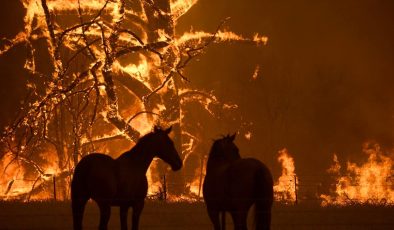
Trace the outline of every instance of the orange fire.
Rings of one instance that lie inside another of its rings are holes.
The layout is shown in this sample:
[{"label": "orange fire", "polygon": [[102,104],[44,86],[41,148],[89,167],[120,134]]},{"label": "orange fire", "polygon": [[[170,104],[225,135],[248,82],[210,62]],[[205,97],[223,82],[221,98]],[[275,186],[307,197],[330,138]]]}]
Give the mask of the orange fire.
[{"label": "orange fire", "polygon": [[12,155],[8,154],[2,158],[2,160],[0,163],[1,168],[4,169],[3,175],[0,179],[0,198],[4,199],[8,199],[8,198],[21,193],[29,191],[31,187],[31,183],[27,183],[24,179],[25,172],[24,168],[19,166],[17,161],[14,161]]},{"label": "orange fire", "polygon": [[[120,82],[126,78],[137,82],[147,93],[162,95],[170,91],[180,100],[180,115],[173,120],[165,121],[163,126],[178,123],[181,127],[184,114],[182,110],[184,105],[192,101],[198,101],[207,112],[214,115],[210,104],[218,104],[218,99],[211,93],[196,90],[185,84],[175,87],[171,76],[177,73],[183,78],[182,71],[193,52],[197,53],[210,43],[227,42],[235,41],[263,45],[268,41],[267,37],[257,34],[249,38],[224,30],[220,26],[215,33],[209,33],[202,31],[179,34],[171,34],[163,29],[148,31],[149,23],[144,4],[154,4],[154,1],[142,1],[136,12],[127,2],[122,6],[122,0],[21,0],[26,10],[24,17],[24,31],[19,32],[14,38],[9,39],[9,44],[0,50],[0,56],[19,44],[25,44],[29,49],[30,54],[23,67],[33,75],[42,76],[36,65],[34,43],[39,40],[46,41],[50,64],[53,69],[47,85],[38,86],[31,83],[26,84],[29,89],[45,88],[43,95],[37,95],[29,105],[29,111],[23,123],[29,125],[29,116],[34,117],[33,128],[37,128],[40,116],[49,121],[48,128],[55,117],[51,113],[68,95],[77,96],[81,89],[60,94],[67,87],[68,81],[75,81],[78,75],[83,76],[80,70],[71,69],[73,63],[84,49],[95,61],[88,62],[86,56],[82,57],[86,62],[76,64],[86,65],[87,75],[81,82],[87,84],[94,81],[91,92],[97,91],[96,99],[110,94],[103,72],[107,71],[119,75]],[[126,139],[129,143],[117,148],[117,152],[131,147],[130,137],[125,128],[112,126],[110,119],[121,120],[133,128],[140,135],[147,133],[159,120],[161,114],[174,105],[166,105],[162,98],[153,106],[149,107],[150,114],[135,115],[147,109],[147,96],[136,95],[133,89],[122,87],[112,87],[116,93],[136,98],[132,104],[128,104],[120,97],[102,102],[95,110],[101,126],[79,127],[73,129],[76,134],[82,130],[91,129],[89,134],[82,134],[72,143],[65,141],[61,148],[42,146],[39,162],[23,158],[23,149],[4,155],[0,160],[0,170],[4,171],[0,176],[0,199],[48,199],[55,195],[51,184],[58,176],[69,181],[74,165],[72,159],[73,155],[80,155],[86,150],[111,153],[111,146],[106,144],[115,139]],[[170,0],[170,13],[158,9],[155,16],[170,17],[169,22],[176,26],[177,20],[194,6],[199,0]],[[118,32],[119,47],[128,47],[136,50],[128,53],[131,57],[126,60],[115,57],[111,64],[107,66],[108,54],[111,50],[110,41],[114,31]],[[147,173],[150,195],[156,194],[164,188],[157,171],[156,162],[153,162]],[[201,196],[201,174],[196,171],[194,179],[186,184],[193,196]],[[56,191],[57,199],[66,199],[68,190]],[[131,25],[131,29],[127,28],[120,33],[117,29],[117,24]],[[92,100],[93,96],[89,93],[75,101]],[[236,105],[223,104],[224,109],[237,109]],[[39,195],[33,192],[40,186],[45,186]],[[85,26],[70,24],[70,21],[84,23]],[[80,146],[78,150],[73,150],[68,146]],[[64,155],[62,160],[56,155],[60,152]],[[67,60],[69,54],[76,55]],[[186,58],[187,62],[182,64],[182,59]],[[194,137],[190,135],[190,144]],[[63,21],[63,16],[69,19]],[[57,83],[64,81],[63,85]],[[70,187],[64,183],[65,188]],[[183,148],[184,152],[190,151]],[[50,103],[45,102],[49,98]]]},{"label": "orange fire", "polygon": [[[38,173],[32,173],[27,171],[26,163],[29,163],[27,159],[21,158],[16,158],[10,154],[5,155],[0,162],[0,168],[3,169],[0,179],[0,199],[7,200],[20,199],[29,201],[30,200],[39,200],[54,199],[54,193],[52,184],[56,182],[56,176],[60,175],[62,171],[56,163],[56,156],[49,152],[45,152],[45,156],[47,160],[43,165],[43,168],[36,164],[34,169],[29,171],[35,171]],[[60,192],[56,194],[58,199],[64,199],[63,194]],[[41,186],[46,186],[38,193],[34,191]]]},{"label": "orange fire", "polygon": [[364,143],[362,152],[368,156],[367,161],[361,165],[348,161],[346,166],[345,173],[341,173],[341,166],[336,155],[334,153],[334,162],[328,171],[330,173],[336,177],[336,183],[335,188],[331,195],[321,195],[322,202],[322,206],[333,205],[340,205],[340,206],[358,203],[360,204],[389,205],[394,205],[394,163],[393,152],[385,154],[378,144],[374,143]]},{"label": "orange fire", "polygon": [[204,164],[202,169],[200,168],[196,168],[194,175],[194,177],[192,181],[186,184],[186,186],[189,190],[189,193],[197,198],[197,197],[202,198],[203,196],[202,192],[202,188],[203,178],[205,178],[205,170],[206,172],[204,165],[206,164]]},{"label": "orange fire", "polygon": [[291,203],[296,201],[296,184],[298,180],[297,176],[295,172],[295,165],[293,159],[286,148],[284,148],[277,153],[279,153],[278,160],[281,164],[282,168],[282,173],[278,180],[274,186],[274,196],[277,201],[281,201],[287,203]]}]

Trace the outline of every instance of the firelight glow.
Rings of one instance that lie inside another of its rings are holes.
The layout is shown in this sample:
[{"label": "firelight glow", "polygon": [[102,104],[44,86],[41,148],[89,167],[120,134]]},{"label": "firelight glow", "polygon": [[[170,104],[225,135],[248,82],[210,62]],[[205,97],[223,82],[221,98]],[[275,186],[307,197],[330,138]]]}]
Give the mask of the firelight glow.
[{"label": "firelight glow", "polygon": [[366,162],[359,165],[355,163],[348,161],[345,169],[341,172],[341,165],[336,155],[334,153],[333,161],[333,165],[329,168],[328,172],[334,176],[336,181],[335,187],[330,195],[321,194],[322,204],[323,206],[332,205],[339,205],[341,206],[355,204],[394,205],[394,182],[393,184],[394,166],[393,153],[384,153],[377,143],[372,143],[366,142],[363,146],[363,152],[368,158]]},{"label": "firelight glow", "polygon": [[[3,173],[0,179],[0,198],[28,200],[52,198],[52,179],[63,187],[58,193],[57,199],[68,199],[68,184],[71,180],[70,175],[78,160],[88,152],[106,152],[115,157],[111,146],[117,146],[118,151],[126,151],[143,135],[150,131],[155,124],[159,123],[164,126],[173,125],[179,127],[179,132],[173,135],[178,139],[184,138],[183,142],[191,145],[182,150],[183,143],[178,145],[185,158],[190,155],[186,152],[199,142],[196,135],[189,135],[183,123],[185,106],[191,102],[198,102],[210,115],[215,116],[211,104],[218,105],[222,103],[212,92],[194,89],[183,74],[183,70],[192,59],[201,54],[205,48],[214,43],[237,42],[259,46],[267,44],[268,38],[257,34],[250,38],[222,29],[223,21],[214,32],[192,31],[181,34],[175,34],[178,19],[185,15],[199,1],[195,0],[171,0],[168,5],[155,6],[153,1],[128,2],[121,0],[21,0],[25,9],[24,28],[0,50],[1,56],[22,43],[28,50],[24,68],[33,78],[42,80],[26,82],[26,88],[33,92],[23,106],[25,112],[16,122],[9,125],[5,130],[6,136],[1,140],[10,147],[0,162]],[[156,161],[148,170],[147,175],[150,185],[148,195],[155,195],[162,189],[161,178]],[[42,42],[49,57],[46,61],[51,67],[48,73],[43,73],[39,66],[42,47],[37,47],[37,42]],[[185,184],[189,189],[190,194],[198,195],[201,178],[197,176]],[[228,106],[232,103],[223,103],[222,108],[230,111],[238,108],[236,105]]]}]

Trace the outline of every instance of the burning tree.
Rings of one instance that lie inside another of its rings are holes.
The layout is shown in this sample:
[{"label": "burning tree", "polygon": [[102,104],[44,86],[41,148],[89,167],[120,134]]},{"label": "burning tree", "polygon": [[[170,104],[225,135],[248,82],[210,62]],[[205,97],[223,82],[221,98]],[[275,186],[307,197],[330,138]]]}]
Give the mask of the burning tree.
[{"label": "burning tree", "polygon": [[[139,0],[135,1],[119,0],[21,0],[25,8],[24,29],[13,38],[2,40],[0,56],[19,46],[24,46],[27,53],[24,68],[30,74],[26,84],[27,94],[15,119],[5,130],[1,140],[3,147],[0,157],[2,169],[0,196],[26,198],[40,194],[49,189],[54,177],[58,178],[57,182],[63,184],[62,198],[67,197],[70,175],[74,167],[85,154],[95,151],[104,151],[109,152],[116,147],[115,153],[127,148],[142,135],[151,129],[152,124],[173,125],[175,143],[185,159],[198,141],[198,129],[183,123],[189,102],[198,102],[210,114],[214,116],[216,111],[224,108],[212,93],[192,88],[188,78],[183,74],[184,68],[210,44],[221,42],[244,42],[258,45],[267,43],[267,37],[256,35],[249,39],[223,29],[224,24],[227,19],[220,23],[216,31],[212,33],[193,31],[181,34],[176,33],[177,22],[198,0]],[[179,194],[184,188],[183,178],[173,178],[180,187],[168,188]],[[159,181],[152,170],[149,174],[152,183]],[[153,170],[164,170],[156,163]]]}]

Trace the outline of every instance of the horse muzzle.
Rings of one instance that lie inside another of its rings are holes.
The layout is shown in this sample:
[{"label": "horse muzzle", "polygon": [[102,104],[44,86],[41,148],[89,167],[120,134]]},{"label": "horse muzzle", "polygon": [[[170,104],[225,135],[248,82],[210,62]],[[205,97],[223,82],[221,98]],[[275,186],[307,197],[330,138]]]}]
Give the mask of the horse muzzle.
[{"label": "horse muzzle", "polygon": [[171,165],[171,169],[174,171],[177,171],[181,169],[183,165],[182,161],[180,160],[178,161],[174,164]]}]

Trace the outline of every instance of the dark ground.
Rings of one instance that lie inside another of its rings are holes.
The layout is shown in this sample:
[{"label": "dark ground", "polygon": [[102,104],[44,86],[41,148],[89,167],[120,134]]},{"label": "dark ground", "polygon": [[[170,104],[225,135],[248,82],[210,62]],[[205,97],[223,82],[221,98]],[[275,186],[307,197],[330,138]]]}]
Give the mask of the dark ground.
[{"label": "dark ground", "polygon": [[[322,208],[316,205],[309,205],[303,204],[287,206],[276,204],[273,209],[272,229],[320,229],[341,229],[345,230],[360,229],[376,229],[383,230],[394,229],[394,207],[353,206],[344,208],[334,207]],[[70,206],[68,202],[36,202],[30,203],[0,202],[0,230],[11,229],[71,229],[72,225],[72,220],[70,210]],[[207,216],[203,203],[173,203],[155,202],[149,201],[146,205],[141,218],[141,229],[169,229],[173,230],[188,229],[211,229],[210,223]],[[98,210],[94,204],[90,203],[86,208],[84,224],[85,229],[97,229],[98,219]],[[110,222],[109,229],[120,229],[119,220],[118,209],[113,208]]]}]

